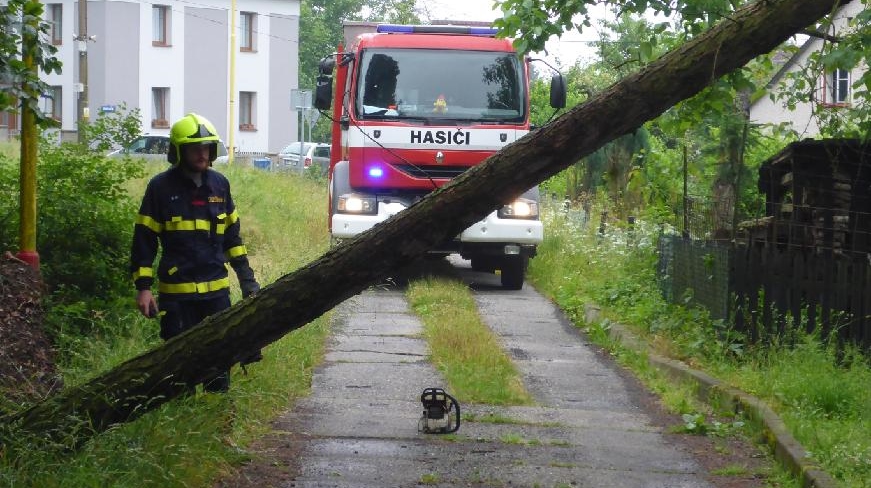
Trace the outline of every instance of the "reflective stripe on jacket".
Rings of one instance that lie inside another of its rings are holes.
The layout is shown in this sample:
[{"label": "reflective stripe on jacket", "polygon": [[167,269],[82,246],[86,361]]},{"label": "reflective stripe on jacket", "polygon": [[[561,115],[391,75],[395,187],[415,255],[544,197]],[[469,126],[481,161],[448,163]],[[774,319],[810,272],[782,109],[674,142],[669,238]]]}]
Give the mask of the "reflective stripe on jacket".
[{"label": "reflective stripe on jacket", "polygon": [[157,175],[148,183],[135,224],[131,255],[131,271],[137,290],[151,289],[154,279],[152,268],[159,247],[163,248],[157,270],[158,290],[164,298],[174,296],[180,299],[205,298],[228,292],[229,284],[227,263],[232,261],[235,266],[240,261],[247,263],[247,252],[239,234],[240,222],[231,196],[229,181],[221,174],[211,169],[202,175],[202,183],[199,187],[177,166]]}]

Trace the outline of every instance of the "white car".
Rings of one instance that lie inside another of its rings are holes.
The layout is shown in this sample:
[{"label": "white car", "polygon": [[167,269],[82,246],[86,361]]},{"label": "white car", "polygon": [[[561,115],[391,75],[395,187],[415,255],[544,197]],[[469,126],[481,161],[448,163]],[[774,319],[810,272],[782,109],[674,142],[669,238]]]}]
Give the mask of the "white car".
[{"label": "white car", "polygon": [[[119,158],[126,156],[151,160],[167,160],[167,153],[169,146],[169,137],[165,135],[150,135],[146,134],[139,137],[126,147],[110,152],[106,157]],[[215,163],[220,164],[226,164],[228,161],[228,152],[226,147],[221,140],[218,146],[218,154]]]},{"label": "white car", "polygon": [[295,142],[287,145],[279,152],[277,159],[281,169],[288,169],[298,171],[302,171],[317,167],[321,174],[325,175],[329,166],[331,145],[322,143],[304,142]]}]

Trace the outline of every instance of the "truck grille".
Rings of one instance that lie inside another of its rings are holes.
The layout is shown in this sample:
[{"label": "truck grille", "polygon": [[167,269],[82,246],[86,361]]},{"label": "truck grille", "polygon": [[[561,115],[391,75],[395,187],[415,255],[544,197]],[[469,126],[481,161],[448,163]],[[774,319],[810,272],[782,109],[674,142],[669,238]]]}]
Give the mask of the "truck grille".
[{"label": "truck grille", "polygon": [[461,174],[469,168],[468,166],[440,166],[422,165],[418,166],[409,164],[395,164],[395,168],[410,176],[417,178],[434,178],[451,179]]}]

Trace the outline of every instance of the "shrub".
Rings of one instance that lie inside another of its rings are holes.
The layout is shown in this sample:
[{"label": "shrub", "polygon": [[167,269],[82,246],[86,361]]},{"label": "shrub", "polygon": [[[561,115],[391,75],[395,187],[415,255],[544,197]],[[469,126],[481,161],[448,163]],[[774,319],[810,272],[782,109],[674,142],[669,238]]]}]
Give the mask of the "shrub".
[{"label": "shrub", "polygon": [[[104,305],[130,293],[128,262],[133,223],[136,208],[123,187],[126,180],[143,175],[143,168],[139,163],[106,159],[81,145],[66,143],[57,146],[43,142],[39,149],[37,192],[37,250],[40,256],[41,270],[50,295],[48,302],[51,306],[76,312],[69,315],[62,313],[60,317],[50,313],[58,323],[75,324],[81,333],[88,332],[93,320],[81,320]],[[0,244],[5,249],[16,249],[19,224],[18,186],[19,165],[10,158],[0,156]]]},{"label": "shrub", "polygon": [[100,112],[93,122],[79,122],[79,127],[84,144],[100,152],[105,152],[114,147],[125,147],[141,136],[141,116],[138,107],[128,111],[126,104],[120,103],[113,112]]}]

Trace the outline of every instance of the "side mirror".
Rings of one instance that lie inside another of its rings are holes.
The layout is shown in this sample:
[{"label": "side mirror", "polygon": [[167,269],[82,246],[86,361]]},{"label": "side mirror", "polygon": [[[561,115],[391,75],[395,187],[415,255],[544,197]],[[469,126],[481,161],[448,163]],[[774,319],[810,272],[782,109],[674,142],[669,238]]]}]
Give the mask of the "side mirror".
[{"label": "side mirror", "polygon": [[550,88],[550,104],[552,108],[559,109],[566,108],[567,90],[565,80],[562,74],[557,73],[552,76]]},{"label": "side mirror", "polygon": [[319,110],[329,110],[332,100],[332,72],[336,64],[334,56],[326,56],[320,60],[318,71],[320,72],[316,79],[316,84],[314,106]]},{"label": "side mirror", "polygon": [[321,59],[319,63],[319,75],[330,75],[335,67],[336,62],[333,56],[329,55]]},{"label": "side mirror", "polygon": [[332,89],[332,76],[326,74],[322,74],[317,77],[316,82],[314,106],[319,110],[328,110],[331,106],[333,96]]}]

